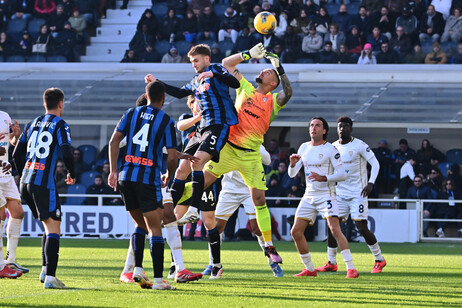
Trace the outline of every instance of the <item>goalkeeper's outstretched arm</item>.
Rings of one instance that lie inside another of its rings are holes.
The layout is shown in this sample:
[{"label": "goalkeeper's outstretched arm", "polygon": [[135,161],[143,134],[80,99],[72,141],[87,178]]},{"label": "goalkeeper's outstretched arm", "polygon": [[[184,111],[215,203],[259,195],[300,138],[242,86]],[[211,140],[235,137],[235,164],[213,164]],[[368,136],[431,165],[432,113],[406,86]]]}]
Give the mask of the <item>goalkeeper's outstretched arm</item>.
[{"label": "goalkeeper's outstretched arm", "polygon": [[236,79],[241,80],[243,77],[239,70],[236,67],[238,64],[251,58],[260,59],[264,57],[266,53],[266,51],[262,43],[259,43],[253,47],[249,50],[236,54],[227,57],[222,60],[222,64]]}]

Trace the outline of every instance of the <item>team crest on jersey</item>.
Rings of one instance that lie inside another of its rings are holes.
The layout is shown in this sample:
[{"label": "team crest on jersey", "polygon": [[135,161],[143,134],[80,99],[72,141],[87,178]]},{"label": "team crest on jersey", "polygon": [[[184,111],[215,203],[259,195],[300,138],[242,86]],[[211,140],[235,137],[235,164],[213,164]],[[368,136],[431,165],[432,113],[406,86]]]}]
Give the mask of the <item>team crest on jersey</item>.
[{"label": "team crest on jersey", "polygon": [[352,155],[353,157],[353,151],[349,151],[350,158]]},{"label": "team crest on jersey", "polygon": [[196,93],[202,92],[206,92],[210,89],[210,85],[209,83],[205,83],[201,85],[199,85],[199,87],[197,89]]},{"label": "team crest on jersey", "polygon": [[366,150],[366,152],[370,152],[371,151],[370,147],[367,147]]},{"label": "team crest on jersey", "polygon": [[335,159],[339,159],[340,158],[340,154],[338,153],[335,155]]},{"label": "team crest on jersey", "polygon": [[61,213],[59,209],[57,209],[56,212],[56,217],[58,217],[58,219],[61,215]]},{"label": "team crest on jersey", "polygon": [[264,97],[263,100],[264,103],[268,102],[267,101],[267,97]]},{"label": "team crest on jersey", "polygon": [[211,165],[209,165],[209,169],[212,170],[213,168],[213,166]]},{"label": "team crest on jersey", "polygon": [[322,159],[323,158],[323,154],[319,154],[319,159]]}]

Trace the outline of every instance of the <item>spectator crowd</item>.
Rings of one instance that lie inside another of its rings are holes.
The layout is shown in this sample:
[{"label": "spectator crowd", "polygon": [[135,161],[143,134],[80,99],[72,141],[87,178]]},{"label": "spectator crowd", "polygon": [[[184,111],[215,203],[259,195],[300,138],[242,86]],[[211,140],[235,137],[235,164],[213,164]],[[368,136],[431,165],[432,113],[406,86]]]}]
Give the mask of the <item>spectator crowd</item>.
[{"label": "spectator crowd", "polygon": [[[335,63],[382,64],[415,63],[438,64],[451,63],[458,64],[462,63],[462,0],[419,1],[395,0],[364,0],[360,2],[327,0],[246,0],[242,1],[230,0],[214,6],[221,9],[225,4],[226,10],[215,9],[211,0],[197,1],[167,0],[168,12],[165,18],[158,20],[154,12],[156,5],[144,12],[137,26],[137,31],[130,43],[122,62],[156,62],[169,63],[188,62],[186,54],[190,46],[197,43],[208,43],[214,50],[216,63],[228,54],[249,49],[258,42],[262,42],[266,49],[278,54],[284,63]],[[278,23],[274,32],[267,35],[258,34],[253,26],[253,19],[260,11],[270,11],[276,16]],[[165,49],[165,43],[170,43],[169,47]],[[178,44],[186,47],[179,49]]]}]

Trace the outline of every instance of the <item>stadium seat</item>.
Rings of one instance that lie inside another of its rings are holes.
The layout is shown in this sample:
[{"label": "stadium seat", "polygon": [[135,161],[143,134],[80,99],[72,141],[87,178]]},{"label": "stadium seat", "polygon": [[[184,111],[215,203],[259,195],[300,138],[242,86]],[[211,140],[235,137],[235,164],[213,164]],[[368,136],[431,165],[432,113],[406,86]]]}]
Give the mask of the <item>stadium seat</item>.
[{"label": "stadium seat", "polygon": [[163,20],[166,16],[168,11],[168,7],[166,3],[156,3],[156,4],[152,6],[152,10],[158,21]]},{"label": "stadium seat", "polygon": [[160,40],[162,41],[157,41],[155,44],[155,50],[160,54],[158,55],[162,56],[169,51],[170,47],[170,43],[164,40]]},{"label": "stadium seat", "polygon": [[38,18],[33,18],[35,19],[30,20],[27,27],[30,34],[32,38],[36,39],[38,36],[40,29],[41,25],[42,25],[46,23],[46,20]]},{"label": "stadium seat", "polygon": [[48,57],[47,62],[67,62],[67,60],[65,56],[61,56],[60,55],[56,56],[52,56]]},{"label": "stadium seat", "polygon": [[198,41],[197,44],[205,44],[210,46],[210,48],[212,47],[213,43],[213,41],[211,40],[200,40],[202,41]]},{"label": "stadium seat", "polygon": [[452,163],[447,162],[443,162],[438,164],[438,168],[440,169],[443,176],[444,177],[446,177],[447,173],[447,172],[452,164]]},{"label": "stadium seat", "polygon": [[360,5],[360,3],[351,3],[347,5],[348,11],[348,13],[352,15],[356,15],[358,13]]},{"label": "stadium seat", "polygon": [[[80,184],[76,184],[74,185],[69,185],[68,188],[67,194],[84,194],[86,193],[86,189],[85,185]],[[87,198],[83,197],[66,197],[65,203],[63,204],[68,205],[82,205],[84,201]]]},{"label": "stadium seat", "polygon": [[422,50],[424,54],[431,53],[432,51],[432,47],[433,43],[432,40],[429,39],[421,43]]},{"label": "stadium seat", "polygon": [[21,38],[23,32],[26,28],[27,24],[27,21],[22,19],[16,19],[14,20],[9,20],[7,25],[7,29],[6,32],[8,36],[16,42]]},{"label": "stadium seat", "polygon": [[446,159],[448,163],[455,163],[462,164],[462,149],[450,149],[452,150],[448,150],[446,154],[447,155],[447,159]]},{"label": "stadium seat", "polygon": [[[339,10],[340,5],[335,3],[327,3],[329,4],[325,4],[324,6],[327,10],[330,16],[337,14]],[[355,14],[350,12],[349,12],[351,14]]]},{"label": "stadium seat", "polygon": [[33,55],[27,58],[27,62],[47,62],[46,58],[44,56],[38,55]]},{"label": "stadium seat", "polygon": [[94,179],[97,175],[101,175],[99,172],[95,171],[87,171],[83,173],[82,173],[80,177],[80,184],[82,184],[88,187],[89,186],[93,184],[94,184]]},{"label": "stadium seat", "polygon": [[224,14],[226,10],[229,5],[224,3],[222,4],[217,3],[217,4],[214,5],[214,11],[217,16],[220,20],[224,19]]},{"label": "stadium seat", "polygon": [[94,170],[100,173],[103,166],[105,163],[109,163],[109,160],[106,158],[100,158],[96,160],[92,167],[92,170]]},{"label": "stadium seat", "polygon": [[11,56],[7,57],[6,62],[25,62],[25,58],[23,56],[17,55],[13,55],[15,56]]},{"label": "stadium seat", "polygon": [[82,145],[77,148],[82,151],[83,161],[89,166],[91,166],[95,160],[97,155],[98,150],[97,149],[95,146],[91,145]]},{"label": "stadium seat", "polygon": [[312,59],[310,58],[300,58],[296,60],[295,63],[314,63]]},{"label": "stadium seat", "polygon": [[0,62],[4,62],[5,60],[3,56],[0,56]]},{"label": "stadium seat", "polygon": [[225,40],[218,43],[220,50],[223,54],[226,54],[228,50],[229,51],[233,51],[234,49],[234,45],[232,41],[230,40]]},{"label": "stadium seat", "polygon": [[175,43],[179,54],[182,56],[186,55],[189,51],[191,47],[191,43],[187,41],[179,41]]}]

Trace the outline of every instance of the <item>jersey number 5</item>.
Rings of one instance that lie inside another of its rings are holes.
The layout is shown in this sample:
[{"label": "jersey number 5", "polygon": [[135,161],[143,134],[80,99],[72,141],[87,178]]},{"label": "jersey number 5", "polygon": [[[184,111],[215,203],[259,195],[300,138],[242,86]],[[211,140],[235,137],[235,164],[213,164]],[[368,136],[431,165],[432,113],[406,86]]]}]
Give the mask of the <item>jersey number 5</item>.
[{"label": "jersey number 5", "polygon": [[50,151],[50,146],[53,141],[53,137],[51,133],[47,131],[44,131],[39,134],[38,131],[33,131],[33,132],[30,137],[29,140],[27,148],[27,152],[33,154],[40,159],[46,158],[49,155]]},{"label": "jersey number 5", "polygon": [[134,135],[132,139],[133,143],[138,145],[140,146],[140,150],[141,152],[145,152],[148,145],[148,137],[150,125],[149,123],[145,123],[139,131]]}]

